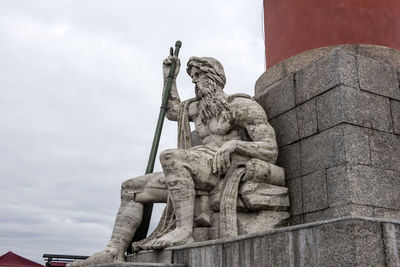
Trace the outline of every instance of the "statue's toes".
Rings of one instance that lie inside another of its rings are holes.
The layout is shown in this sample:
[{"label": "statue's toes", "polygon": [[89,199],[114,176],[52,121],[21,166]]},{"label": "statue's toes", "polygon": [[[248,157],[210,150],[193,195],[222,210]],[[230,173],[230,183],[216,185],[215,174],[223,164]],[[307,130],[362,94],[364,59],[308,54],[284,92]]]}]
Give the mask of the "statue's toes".
[{"label": "statue's toes", "polygon": [[153,249],[158,250],[160,250],[165,248],[171,245],[170,244],[168,241],[164,240],[159,240],[154,244]]},{"label": "statue's toes", "polygon": [[153,245],[155,244],[153,243],[157,240],[152,240],[142,245],[142,248],[145,250],[151,250]]}]

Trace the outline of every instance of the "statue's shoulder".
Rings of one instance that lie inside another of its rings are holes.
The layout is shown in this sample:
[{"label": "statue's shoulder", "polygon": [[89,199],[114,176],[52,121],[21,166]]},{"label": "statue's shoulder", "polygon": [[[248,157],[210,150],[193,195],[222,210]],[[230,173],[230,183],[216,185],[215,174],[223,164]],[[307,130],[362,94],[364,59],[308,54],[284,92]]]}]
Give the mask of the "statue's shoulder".
[{"label": "statue's shoulder", "polygon": [[236,102],[240,101],[244,99],[248,99],[254,101],[254,99],[249,95],[242,93],[235,93],[237,94],[233,94],[229,96],[228,97],[228,102],[230,103],[235,100],[237,100],[234,102]]},{"label": "statue's shoulder", "polygon": [[254,98],[246,94],[239,93],[241,94],[236,94],[229,96],[228,101],[230,104],[233,117],[237,121],[250,121],[255,119],[265,121],[267,120],[266,115],[264,110]]},{"label": "statue's shoulder", "polygon": [[252,107],[259,106],[257,102],[254,99],[254,98],[246,94],[242,93],[238,93],[236,94],[230,95],[228,98],[228,102],[232,108],[239,108],[244,109],[242,108],[248,109],[246,108]]}]

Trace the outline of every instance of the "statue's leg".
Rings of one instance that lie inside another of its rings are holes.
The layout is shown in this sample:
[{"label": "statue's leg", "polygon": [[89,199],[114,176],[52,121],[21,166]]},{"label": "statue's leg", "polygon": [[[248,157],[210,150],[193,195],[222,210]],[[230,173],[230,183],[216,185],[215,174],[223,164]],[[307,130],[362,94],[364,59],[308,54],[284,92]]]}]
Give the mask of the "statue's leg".
[{"label": "statue's leg", "polygon": [[214,176],[211,169],[212,155],[200,151],[192,150],[187,150],[176,149],[165,151],[161,153],[160,158],[172,203],[175,211],[176,219],[176,228],[172,231],[160,238],[152,241],[144,245],[144,249],[162,249],[169,246],[187,244],[193,242],[193,238],[192,234],[193,228],[193,223],[195,191],[195,187],[203,190],[211,189],[218,182],[218,177]]},{"label": "statue's leg", "polygon": [[[105,249],[96,253],[84,261],[80,261],[73,263],[67,266],[90,266],[95,264],[116,262],[121,261],[125,261],[125,253],[134,235],[142,220],[143,205],[141,200],[146,200],[143,202],[166,202],[167,192],[163,173],[154,173],[127,180],[121,185],[121,203],[116,218],[112,234],[109,242]],[[137,195],[141,196],[138,201],[136,198]]]}]

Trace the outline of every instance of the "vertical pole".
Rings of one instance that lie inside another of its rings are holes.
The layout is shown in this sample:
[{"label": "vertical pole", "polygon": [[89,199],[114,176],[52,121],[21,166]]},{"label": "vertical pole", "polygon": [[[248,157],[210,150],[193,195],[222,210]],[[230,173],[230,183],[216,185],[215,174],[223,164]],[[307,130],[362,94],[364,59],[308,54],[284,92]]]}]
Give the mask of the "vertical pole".
[{"label": "vertical pole", "polygon": [[[155,160],[157,153],[160,139],[165,116],[170,93],[176,67],[176,63],[174,60],[171,65],[166,85],[164,89],[164,94],[162,102],[155,132],[148,162],[145,174],[151,173],[153,172]],[[147,235],[151,217],[153,207],[153,203],[144,203],[142,221],[134,236],[132,241],[138,241],[144,239]],[[182,45],[181,41],[176,41],[175,46],[175,51],[173,54],[173,49],[170,50],[170,54],[178,57],[180,48]],[[131,252],[131,248],[129,247],[127,252]]]}]

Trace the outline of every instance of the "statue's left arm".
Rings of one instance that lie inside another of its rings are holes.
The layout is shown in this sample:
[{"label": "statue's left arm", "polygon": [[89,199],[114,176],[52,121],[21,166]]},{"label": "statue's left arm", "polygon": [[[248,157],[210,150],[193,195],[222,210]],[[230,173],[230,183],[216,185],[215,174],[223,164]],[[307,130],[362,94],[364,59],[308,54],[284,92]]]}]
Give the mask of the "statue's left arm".
[{"label": "statue's left arm", "polygon": [[251,158],[256,158],[267,162],[274,163],[276,162],[278,151],[274,130],[268,122],[265,112],[259,104],[251,99],[237,98],[232,101],[232,109],[233,121],[236,127],[245,129],[252,141],[234,140],[228,141],[219,149],[214,158],[213,165],[213,172],[224,173],[230,165],[230,156],[233,153]]}]

